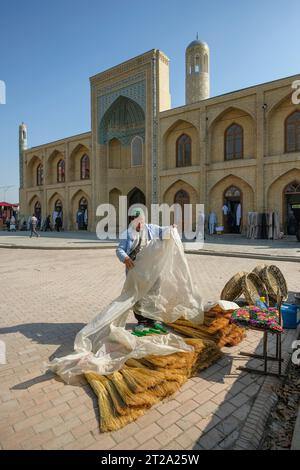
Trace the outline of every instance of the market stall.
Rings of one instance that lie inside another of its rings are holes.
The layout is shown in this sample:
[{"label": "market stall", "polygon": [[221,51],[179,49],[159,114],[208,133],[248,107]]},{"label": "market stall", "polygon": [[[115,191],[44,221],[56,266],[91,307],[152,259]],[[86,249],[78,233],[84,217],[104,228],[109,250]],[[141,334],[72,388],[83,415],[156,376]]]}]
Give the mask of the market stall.
[{"label": "market stall", "polygon": [[0,202],[0,230],[9,230],[9,225],[11,217],[14,216],[17,221],[18,219],[18,215],[19,205],[17,204],[8,203],[4,201]]}]

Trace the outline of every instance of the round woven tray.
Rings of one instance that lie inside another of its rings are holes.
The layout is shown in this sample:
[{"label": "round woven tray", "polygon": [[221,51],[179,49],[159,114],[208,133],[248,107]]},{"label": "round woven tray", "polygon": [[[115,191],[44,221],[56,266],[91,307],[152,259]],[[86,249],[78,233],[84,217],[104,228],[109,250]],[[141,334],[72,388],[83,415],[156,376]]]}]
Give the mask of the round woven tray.
[{"label": "round woven tray", "polygon": [[267,305],[269,301],[267,289],[265,285],[258,275],[253,272],[245,275],[242,281],[243,294],[244,294],[246,300],[249,305],[255,305],[255,301],[261,297],[265,297]]},{"label": "round woven tray", "polygon": [[246,273],[247,272],[239,272],[236,274],[231,278],[229,280],[225,285],[221,293],[220,298],[222,300],[233,301],[240,297],[243,291],[242,284],[242,280]]},{"label": "round woven tray", "polygon": [[280,269],[275,265],[271,265],[265,267],[262,272],[262,279],[268,289],[268,293],[271,298],[276,301],[277,299],[278,289],[280,294],[283,298],[283,300],[287,300],[288,296],[288,290],[286,281]]},{"label": "round woven tray", "polygon": [[268,266],[265,264],[259,264],[261,265],[257,265],[252,271],[253,272],[257,275],[262,279],[262,271]]}]

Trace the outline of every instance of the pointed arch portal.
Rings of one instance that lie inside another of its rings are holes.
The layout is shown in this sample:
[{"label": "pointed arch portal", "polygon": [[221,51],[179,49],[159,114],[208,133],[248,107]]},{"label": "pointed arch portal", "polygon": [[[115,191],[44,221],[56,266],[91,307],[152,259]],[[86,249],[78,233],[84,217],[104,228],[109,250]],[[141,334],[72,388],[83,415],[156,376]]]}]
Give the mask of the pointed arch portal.
[{"label": "pointed arch portal", "polygon": [[76,217],[77,226],[78,230],[87,230],[88,226],[88,201],[86,197],[82,196],[78,204],[78,208],[77,212]]},{"label": "pointed arch portal", "polygon": [[295,235],[298,227],[300,223],[300,180],[295,180],[286,186],[283,191],[284,209],[286,225],[286,231],[288,235]]},{"label": "pointed arch portal", "polygon": [[144,193],[138,188],[133,188],[128,194],[128,207],[130,207],[135,204],[140,204],[145,205],[146,203],[146,199]]},{"label": "pointed arch portal", "polygon": [[[242,192],[239,187],[234,185],[230,185],[224,192],[224,206],[227,206],[227,210],[223,211],[223,223],[225,232],[230,233],[239,233],[240,229],[240,224],[237,224],[237,214],[239,210],[241,214],[242,204]],[[240,209],[237,207],[240,206]]]},{"label": "pointed arch portal", "polygon": [[131,99],[124,96],[119,96],[112,104],[106,112],[101,120],[99,128],[99,144],[105,144],[115,137],[124,145],[128,145],[134,136],[139,135],[144,141],[145,133],[145,114],[141,106]]}]

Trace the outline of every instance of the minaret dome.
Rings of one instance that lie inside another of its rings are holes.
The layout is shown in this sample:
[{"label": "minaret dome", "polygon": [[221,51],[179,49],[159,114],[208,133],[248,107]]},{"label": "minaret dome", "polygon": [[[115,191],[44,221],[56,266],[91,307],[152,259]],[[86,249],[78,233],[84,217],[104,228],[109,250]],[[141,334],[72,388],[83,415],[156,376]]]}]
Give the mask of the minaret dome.
[{"label": "minaret dome", "polygon": [[197,38],[188,45],[186,49],[186,104],[191,104],[209,98],[210,94],[210,83],[209,68],[210,54],[209,47],[206,42],[199,40],[197,34]]}]

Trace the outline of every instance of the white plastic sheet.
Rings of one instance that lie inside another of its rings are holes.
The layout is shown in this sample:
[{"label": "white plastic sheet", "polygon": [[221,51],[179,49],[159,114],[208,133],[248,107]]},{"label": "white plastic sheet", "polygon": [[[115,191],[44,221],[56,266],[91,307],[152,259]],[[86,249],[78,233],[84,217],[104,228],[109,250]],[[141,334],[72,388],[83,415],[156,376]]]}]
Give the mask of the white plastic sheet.
[{"label": "white plastic sheet", "polygon": [[93,371],[103,375],[109,374],[121,368],[128,358],[137,358],[149,355],[165,355],[180,351],[188,351],[192,349],[178,336],[174,334],[137,337],[125,329],[126,321],[129,313],[134,304],[139,301],[143,315],[149,318],[169,322],[173,322],[182,317],[192,320],[199,324],[203,323],[204,314],[201,299],[194,289],[189,269],[182,244],[176,228],[170,228],[170,237],[163,240],[153,240],[137,255],[134,268],[129,271],[121,295],[100,313],[76,335],[74,347],[74,353],[64,357],[55,359],[49,364],[49,368],[58,374],[69,384],[75,376],[87,371]]}]

